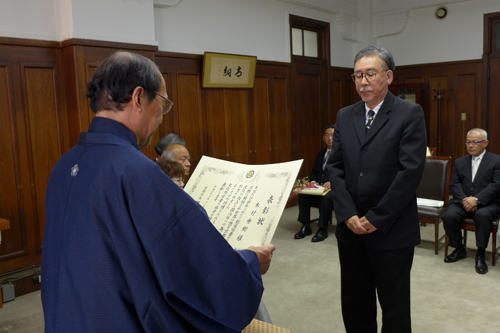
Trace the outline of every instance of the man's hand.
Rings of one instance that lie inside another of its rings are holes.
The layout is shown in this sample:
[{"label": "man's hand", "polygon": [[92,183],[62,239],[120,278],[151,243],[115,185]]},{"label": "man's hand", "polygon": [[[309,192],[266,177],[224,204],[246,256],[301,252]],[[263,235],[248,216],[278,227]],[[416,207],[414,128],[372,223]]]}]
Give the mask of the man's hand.
[{"label": "man's hand", "polygon": [[363,228],[368,232],[366,233],[371,233],[377,230],[377,228],[372,225],[366,218],[367,217],[363,217],[360,219],[360,223]]},{"label": "man's hand", "polygon": [[256,247],[252,246],[248,247],[248,250],[254,251],[257,255],[259,260],[261,270],[261,274],[264,275],[268,270],[270,266],[271,260],[274,252],[276,248],[273,244],[268,244],[270,245]]},{"label": "man's hand", "polygon": [[324,188],[326,189],[330,189],[331,187],[331,186],[330,182],[325,182],[323,185]]},{"label": "man's hand", "polygon": [[367,230],[361,225],[359,217],[356,215],[350,218],[345,220],[345,222],[348,228],[354,232],[356,234],[367,234]]},{"label": "man's hand", "polygon": [[464,208],[467,212],[473,212],[477,211],[477,201],[475,197],[467,197],[462,200],[462,204]]}]

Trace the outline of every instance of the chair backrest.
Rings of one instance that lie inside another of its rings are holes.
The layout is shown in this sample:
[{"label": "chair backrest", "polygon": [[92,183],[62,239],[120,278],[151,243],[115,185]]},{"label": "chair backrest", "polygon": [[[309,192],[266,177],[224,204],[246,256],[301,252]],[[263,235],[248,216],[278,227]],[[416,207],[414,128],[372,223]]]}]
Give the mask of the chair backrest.
[{"label": "chair backrest", "polygon": [[417,197],[421,198],[444,201],[446,207],[449,199],[449,183],[451,175],[451,157],[437,156],[427,156],[422,178],[417,190]]}]

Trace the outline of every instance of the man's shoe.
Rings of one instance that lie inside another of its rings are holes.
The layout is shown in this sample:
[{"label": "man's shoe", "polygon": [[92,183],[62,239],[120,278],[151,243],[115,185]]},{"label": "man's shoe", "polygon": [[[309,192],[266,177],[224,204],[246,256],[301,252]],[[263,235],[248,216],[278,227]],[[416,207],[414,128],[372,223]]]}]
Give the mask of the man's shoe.
[{"label": "man's shoe", "polygon": [[486,274],[488,271],[488,267],[485,262],[485,259],[482,257],[476,257],[475,269],[477,273],[482,274]]},{"label": "man's shoe", "polygon": [[445,263],[450,263],[458,261],[458,260],[466,258],[466,251],[464,247],[458,247],[460,248],[456,248],[451,254],[447,256],[444,260]]},{"label": "man's shoe", "polygon": [[311,228],[309,224],[304,224],[303,226],[298,233],[294,235],[294,238],[297,239],[303,239],[304,237],[312,234]]},{"label": "man's shoe", "polygon": [[325,229],[320,228],[317,232],[315,236],[313,237],[311,241],[314,242],[319,242],[324,241],[327,237],[328,239],[328,231]]}]

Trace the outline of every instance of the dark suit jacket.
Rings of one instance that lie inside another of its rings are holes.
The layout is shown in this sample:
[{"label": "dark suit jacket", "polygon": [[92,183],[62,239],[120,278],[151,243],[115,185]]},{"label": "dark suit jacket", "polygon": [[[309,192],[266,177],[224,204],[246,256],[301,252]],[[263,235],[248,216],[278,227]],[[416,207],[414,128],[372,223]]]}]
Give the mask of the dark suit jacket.
[{"label": "dark suit jacket", "polygon": [[[322,184],[329,181],[329,172],[326,167],[324,172],[323,169],[323,159],[326,153],[327,149],[325,148],[317,153],[317,154],[309,179],[311,181],[315,181],[321,184]],[[330,155],[332,154],[331,152]]]},{"label": "dark suit jacket", "polygon": [[378,230],[370,234],[359,236],[364,238],[365,243],[368,247],[379,250],[396,249],[414,246],[420,244],[420,233],[415,191],[420,181],[425,163],[426,147],[426,131],[423,110],[419,105],[396,97],[389,91],[369,131],[365,135],[365,103],[362,101],[342,109],[338,112],[333,141],[333,152],[328,161],[331,172],[330,176],[333,193],[335,211],[338,223],[336,234],[339,241],[348,244],[357,236],[343,222],[354,215],[365,216]]},{"label": "dark suit jacket", "polygon": [[491,205],[500,206],[500,156],[486,151],[477,171],[474,181],[472,181],[472,168],[471,166],[472,156],[468,155],[457,159],[454,163],[452,175],[450,181],[450,193],[453,197],[449,204],[458,204],[462,206],[461,201],[466,197],[472,196],[477,198],[480,204],[478,208]]}]

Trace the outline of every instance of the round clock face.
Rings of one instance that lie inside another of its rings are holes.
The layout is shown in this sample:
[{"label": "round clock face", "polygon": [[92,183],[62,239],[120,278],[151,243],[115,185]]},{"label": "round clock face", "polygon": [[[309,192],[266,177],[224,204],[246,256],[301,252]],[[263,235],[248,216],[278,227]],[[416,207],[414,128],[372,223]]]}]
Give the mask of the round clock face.
[{"label": "round clock face", "polygon": [[438,7],[435,12],[435,15],[437,19],[444,19],[447,15],[448,11],[446,7],[442,6],[443,7]]}]

